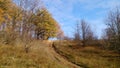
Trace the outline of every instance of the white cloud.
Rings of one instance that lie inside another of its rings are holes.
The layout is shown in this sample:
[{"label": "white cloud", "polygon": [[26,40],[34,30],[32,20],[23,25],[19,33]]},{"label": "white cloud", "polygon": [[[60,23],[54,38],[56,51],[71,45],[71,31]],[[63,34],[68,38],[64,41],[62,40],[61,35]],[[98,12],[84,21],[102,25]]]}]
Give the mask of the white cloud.
[{"label": "white cloud", "polygon": [[72,15],[71,14],[73,10],[74,6],[74,4],[77,2],[74,0],[44,0],[45,5],[46,4],[48,9],[55,19],[57,19],[58,23],[59,21],[61,25],[64,25],[64,23],[69,23],[67,22],[63,22],[69,20],[70,20],[74,21],[72,20],[76,20],[76,18]]},{"label": "white cloud", "polygon": [[[96,29],[97,34],[101,34],[103,29],[104,29],[105,26],[103,22],[105,21],[103,19],[104,17],[101,18],[101,14],[103,16],[105,16],[105,13],[111,9],[117,6],[120,6],[120,0],[43,0],[47,7],[50,12],[54,17],[61,25],[64,30],[65,28],[65,31],[70,29],[71,27],[72,29],[71,25],[67,25],[72,22],[73,22],[73,23],[80,19],[81,18],[77,18],[74,14],[74,13],[72,15],[72,12],[74,12],[74,9],[76,4],[80,7],[77,9],[85,10],[81,13],[84,13],[84,11],[88,11],[88,12],[92,10],[95,11],[95,14],[93,11],[93,15],[99,16],[98,17],[94,19],[95,16],[91,16],[93,17],[92,20],[89,16],[87,19],[89,23],[90,21],[90,25],[91,23],[93,24],[93,28],[94,30]],[[96,12],[96,9],[101,9],[101,11],[98,11]]]},{"label": "white cloud", "polygon": [[117,6],[120,6],[120,1],[118,0],[79,0],[79,3],[84,5],[83,9],[84,7],[85,9],[90,10],[98,8],[105,9],[109,9],[113,8]]}]

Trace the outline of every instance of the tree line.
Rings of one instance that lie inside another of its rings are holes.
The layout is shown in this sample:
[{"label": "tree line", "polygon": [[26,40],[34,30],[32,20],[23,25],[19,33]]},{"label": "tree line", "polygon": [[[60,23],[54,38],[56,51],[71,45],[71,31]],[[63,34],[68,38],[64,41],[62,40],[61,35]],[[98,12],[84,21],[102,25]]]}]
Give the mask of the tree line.
[{"label": "tree line", "polygon": [[60,25],[58,23],[52,16],[43,4],[41,0],[0,0],[0,44],[11,45],[23,45],[25,52],[28,53],[30,49],[34,44],[31,44],[35,41],[33,40],[47,40],[51,38],[58,37],[60,37],[63,32],[61,29]]},{"label": "tree line", "polygon": [[95,34],[95,31],[92,30],[90,25],[84,20],[79,21],[75,26],[75,29],[74,36],[73,40],[80,42],[80,45],[84,46],[83,47],[87,45],[99,45],[103,46],[103,47],[108,49],[113,50],[120,52],[120,8],[116,8],[115,10],[110,11],[105,20],[105,25],[107,26],[106,29],[104,29],[102,37],[99,39],[98,38]]},{"label": "tree line", "polygon": [[[49,38],[53,38],[55,37],[61,40],[65,39],[69,39],[69,38],[64,36],[64,32],[62,31],[60,26],[58,23],[52,16],[43,4],[42,1],[38,0],[18,0],[20,1],[14,0],[0,0],[0,39],[1,43],[7,44],[11,44],[15,43],[15,41],[19,39],[24,42],[25,42],[25,46],[26,50],[31,46],[27,46],[27,44],[28,44],[35,39],[44,40],[48,40]],[[87,45],[94,45],[92,44],[93,42],[95,46],[96,45],[101,45],[108,48],[109,49],[120,51],[120,10],[118,7],[117,9],[110,11],[110,12],[107,17],[105,23],[107,27],[106,28],[104,31],[103,35],[101,39],[98,39],[96,33],[95,35],[95,31],[92,30],[90,25],[83,19],[76,24],[75,29],[74,36],[73,40],[80,42],[80,43],[83,47]]]},{"label": "tree line", "polygon": [[23,41],[27,40],[26,41],[33,39],[48,40],[50,38],[52,38],[60,35],[58,34],[62,32],[62,31],[59,24],[57,22],[48,11],[42,3],[42,1],[38,0],[17,0],[19,1],[13,0],[0,0],[0,39],[2,40],[1,42],[5,43],[9,43],[17,39],[18,38],[22,39]]}]

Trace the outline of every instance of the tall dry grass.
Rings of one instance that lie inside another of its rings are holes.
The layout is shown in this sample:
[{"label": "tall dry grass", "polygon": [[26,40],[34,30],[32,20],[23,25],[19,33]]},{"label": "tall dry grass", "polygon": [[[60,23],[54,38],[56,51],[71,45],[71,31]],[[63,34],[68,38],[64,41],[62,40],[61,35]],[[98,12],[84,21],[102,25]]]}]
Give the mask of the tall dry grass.
[{"label": "tall dry grass", "polygon": [[70,68],[69,66],[61,64],[60,63],[59,61],[55,60],[55,58],[51,56],[50,55],[49,51],[47,50],[48,44],[45,42],[37,41],[37,40],[31,43],[33,44],[32,47],[30,49],[29,53],[27,53],[24,51],[24,47],[23,44],[25,43],[17,43],[19,44],[12,46],[14,45],[9,45],[1,44],[0,47],[0,68]]},{"label": "tall dry grass", "polygon": [[59,43],[61,42],[56,42],[55,44],[55,48],[56,48],[58,53],[65,57],[66,59],[75,64],[81,66],[85,68],[119,68],[120,66],[120,54],[119,54],[115,52],[102,49],[99,47],[95,46],[91,46],[81,47],[72,42],[68,42],[64,41],[61,45]]}]

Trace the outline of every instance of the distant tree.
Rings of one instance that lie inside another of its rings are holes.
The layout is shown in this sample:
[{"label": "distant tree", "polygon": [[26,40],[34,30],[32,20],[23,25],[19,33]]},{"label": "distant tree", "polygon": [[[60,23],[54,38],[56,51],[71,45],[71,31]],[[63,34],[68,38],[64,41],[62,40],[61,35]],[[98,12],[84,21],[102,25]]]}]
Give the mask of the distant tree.
[{"label": "distant tree", "polygon": [[89,37],[91,32],[90,31],[90,26],[83,20],[81,20],[81,35],[83,42],[83,46],[87,45],[86,44],[86,42]]},{"label": "distant tree", "polygon": [[106,26],[107,24],[106,32],[106,36],[110,44],[109,47],[110,45],[110,49],[114,49],[120,51],[120,9],[118,8],[110,12],[107,18],[106,23],[107,21]]},{"label": "distant tree", "polygon": [[83,46],[85,46],[87,42],[92,40],[95,39],[95,36],[92,30],[91,29],[90,25],[85,22],[87,21],[81,20],[81,22],[77,23],[75,27],[76,27],[74,37],[75,40],[81,40],[83,44]]},{"label": "distant tree", "polygon": [[59,24],[57,22],[57,39],[62,40],[64,39],[64,33]]},{"label": "distant tree", "polygon": [[73,39],[68,36],[64,36],[64,40],[69,41],[70,41],[72,40]]},{"label": "distant tree", "polygon": [[76,41],[80,41],[81,39],[80,34],[81,36],[80,28],[81,30],[80,25],[78,21],[76,25],[75,26],[74,40]]},{"label": "distant tree", "polygon": [[60,29],[57,33],[57,39],[62,40],[64,39],[64,32],[61,30]]}]

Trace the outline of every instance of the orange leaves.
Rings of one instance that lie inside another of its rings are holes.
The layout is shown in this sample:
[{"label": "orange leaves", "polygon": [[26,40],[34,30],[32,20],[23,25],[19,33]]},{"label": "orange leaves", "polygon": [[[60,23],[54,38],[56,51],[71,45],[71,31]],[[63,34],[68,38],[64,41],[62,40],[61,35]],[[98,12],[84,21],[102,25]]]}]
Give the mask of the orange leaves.
[{"label": "orange leaves", "polygon": [[2,21],[3,22],[4,21],[3,14],[4,12],[1,8],[0,11],[0,25]]}]

